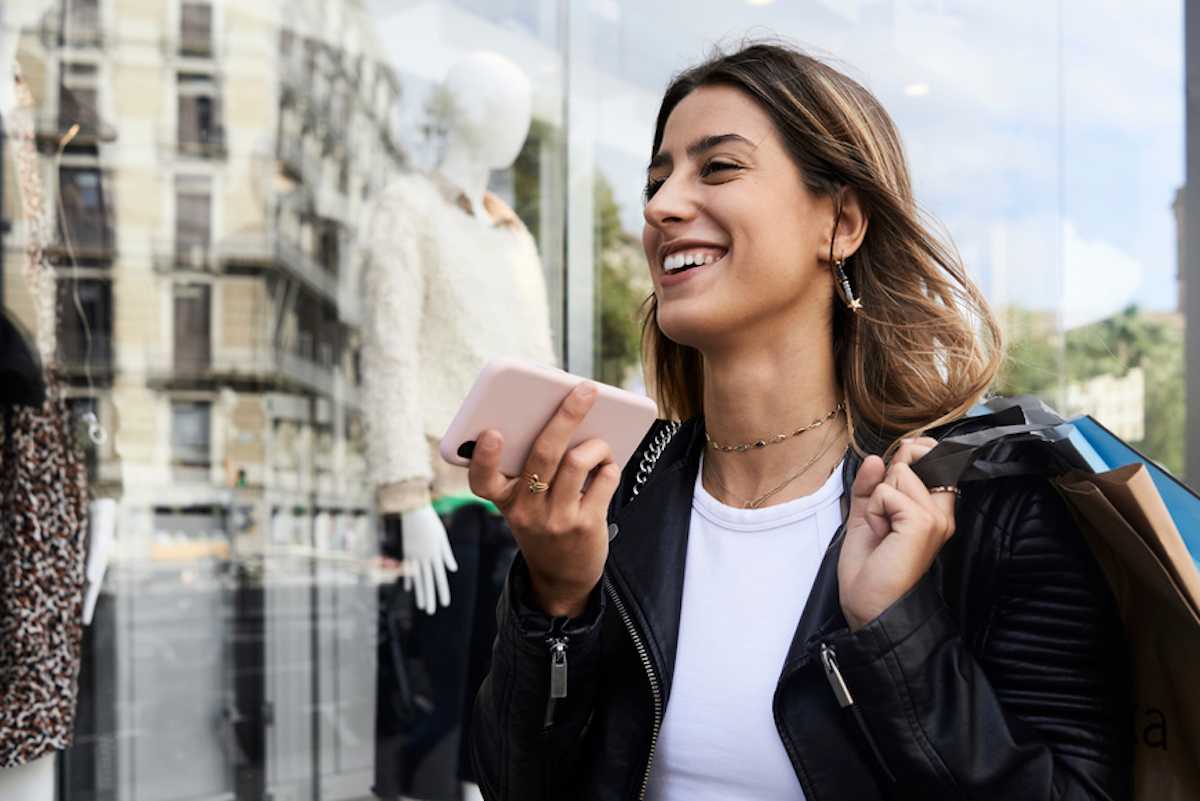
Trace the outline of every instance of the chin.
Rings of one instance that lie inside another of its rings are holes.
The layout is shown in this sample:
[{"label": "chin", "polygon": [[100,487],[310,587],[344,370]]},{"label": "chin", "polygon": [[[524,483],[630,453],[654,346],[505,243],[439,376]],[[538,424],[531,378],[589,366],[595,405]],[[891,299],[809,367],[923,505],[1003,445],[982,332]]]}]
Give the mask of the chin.
[{"label": "chin", "polygon": [[707,311],[703,308],[704,304],[678,299],[665,304],[660,302],[656,314],[656,321],[659,328],[667,338],[680,345],[700,349],[714,338],[720,335],[721,327],[719,320],[712,309]]}]

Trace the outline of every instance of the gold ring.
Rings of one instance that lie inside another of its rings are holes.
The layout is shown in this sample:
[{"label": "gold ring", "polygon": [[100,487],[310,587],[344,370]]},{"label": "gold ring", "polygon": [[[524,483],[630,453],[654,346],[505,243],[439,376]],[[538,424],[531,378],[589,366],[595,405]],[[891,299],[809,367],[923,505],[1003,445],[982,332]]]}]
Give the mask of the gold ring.
[{"label": "gold ring", "polygon": [[529,473],[523,475],[528,481],[527,490],[532,494],[544,493],[549,489],[550,485],[539,478],[538,474],[534,473]]},{"label": "gold ring", "polygon": [[951,492],[961,497],[962,492],[957,486],[943,485],[938,486],[929,487],[927,491],[931,494],[943,492]]}]

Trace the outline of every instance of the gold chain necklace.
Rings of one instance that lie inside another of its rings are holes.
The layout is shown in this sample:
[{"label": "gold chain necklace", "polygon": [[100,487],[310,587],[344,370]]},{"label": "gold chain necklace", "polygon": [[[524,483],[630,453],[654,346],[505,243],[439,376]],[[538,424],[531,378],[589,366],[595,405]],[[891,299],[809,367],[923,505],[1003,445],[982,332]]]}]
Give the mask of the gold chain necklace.
[{"label": "gold chain necklace", "polygon": [[748,500],[740,498],[730,491],[724,484],[716,473],[714,466],[710,465],[710,475],[723,493],[732,499],[741,503],[743,508],[752,509],[760,508],[762,504],[805,473],[821,458],[827,453],[836,438],[831,436],[826,441],[819,451],[806,462],[802,468],[775,487],[762,495]]},{"label": "gold chain necklace", "polygon": [[777,434],[770,437],[750,442],[731,445],[725,445],[712,440],[706,429],[705,434],[706,442],[717,451],[741,453],[753,449],[760,449],[770,445],[781,443],[820,426],[837,415],[844,408],[844,403],[840,402],[830,412],[807,425],[797,429],[789,434]]}]

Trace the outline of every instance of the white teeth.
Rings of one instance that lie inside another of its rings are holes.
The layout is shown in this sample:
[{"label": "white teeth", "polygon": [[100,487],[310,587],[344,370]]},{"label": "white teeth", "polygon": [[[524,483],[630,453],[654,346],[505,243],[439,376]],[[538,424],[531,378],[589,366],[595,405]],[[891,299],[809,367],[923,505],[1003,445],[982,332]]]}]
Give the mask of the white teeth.
[{"label": "white teeth", "polygon": [[686,266],[703,265],[713,264],[721,259],[724,254],[718,255],[710,253],[696,252],[677,252],[664,258],[663,263],[664,270],[668,272],[678,271]]}]

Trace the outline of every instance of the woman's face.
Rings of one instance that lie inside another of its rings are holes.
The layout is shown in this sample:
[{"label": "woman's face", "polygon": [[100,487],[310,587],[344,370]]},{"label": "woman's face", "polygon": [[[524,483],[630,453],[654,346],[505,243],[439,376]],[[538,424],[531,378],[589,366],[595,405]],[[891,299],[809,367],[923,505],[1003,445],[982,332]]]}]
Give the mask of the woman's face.
[{"label": "woman's face", "polygon": [[643,242],[658,303],[657,321],[664,334],[676,342],[703,350],[737,336],[768,336],[795,323],[797,315],[829,314],[833,282],[820,259],[827,259],[832,225],[832,201],[810,193],[768,115],[742,91],[728,86],[706,86],[693,91],[674,108],[665,125],[662,143],[649,168]]}]

